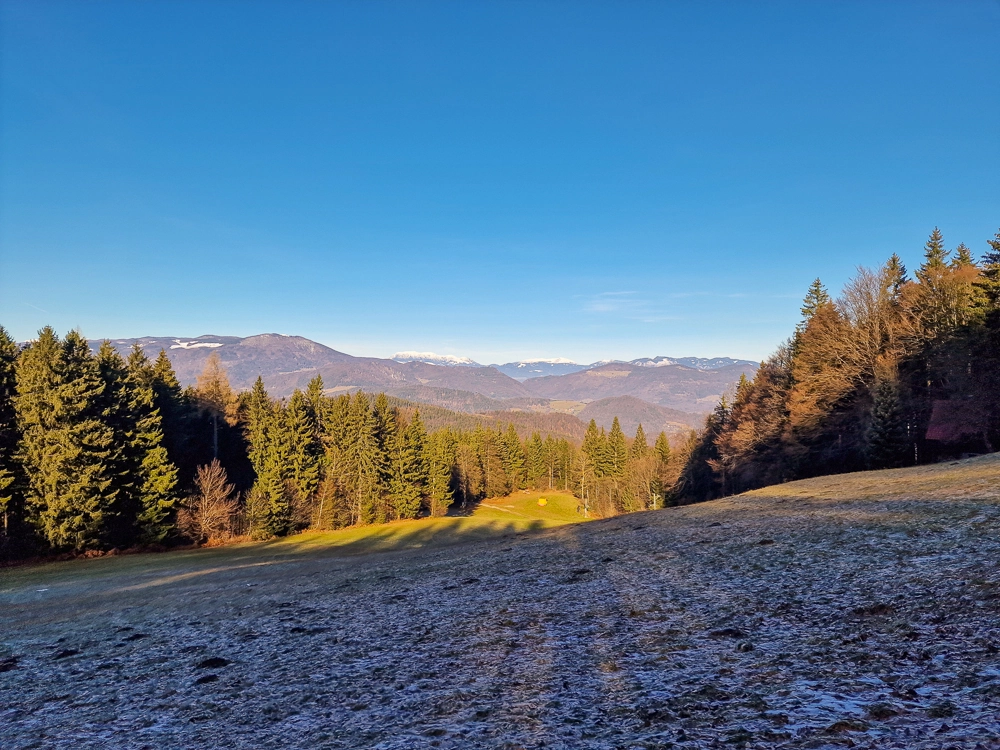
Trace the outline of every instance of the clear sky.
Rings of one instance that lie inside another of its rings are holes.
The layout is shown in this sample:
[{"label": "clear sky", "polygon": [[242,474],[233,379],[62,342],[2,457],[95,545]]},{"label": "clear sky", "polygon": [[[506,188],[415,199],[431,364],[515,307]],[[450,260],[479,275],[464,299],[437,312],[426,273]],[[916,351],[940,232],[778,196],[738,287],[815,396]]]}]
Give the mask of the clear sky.
[{"label": "clear sky", "polygon": [[471,356],[481,362],[562,356],[582,361],[660,355],[763,357],[792,331],[807,284],[818,275],[835,291],[859,264],[874,265],[896,251],[912,269],[931,228],[940,226],[950,247],[963,240],[978,254],[1000,225],[1000,5],[994,0],[922,2],[455,2],[4,2],[0,13],[0,322],[22,341],[46,324],[96,337],[276,333],[300,334],[350,353],[385,357],[402,348]]}]

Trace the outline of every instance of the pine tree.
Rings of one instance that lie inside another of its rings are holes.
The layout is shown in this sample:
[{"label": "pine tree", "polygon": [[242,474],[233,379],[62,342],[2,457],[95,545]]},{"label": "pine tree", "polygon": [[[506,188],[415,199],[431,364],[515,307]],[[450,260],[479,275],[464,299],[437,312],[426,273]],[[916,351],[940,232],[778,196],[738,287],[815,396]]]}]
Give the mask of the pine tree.
[{"label": "pine tree", "polygon": [[101,422],[96,403],[104,389],[95,359],[90,355],[87,343],[79,333],[71,332],[62,343],[49,327],[40,331],[38,340],[27,347],[17,361],[17,392],[15,406],[22,435],[20,457],[27,479],[26,514],[43,539],[54,549],[84,550],[103,546],[108,516],[114,512],[117,496],[107,462],[112,448],[113,436],[111,428]]},{"label": "pine tree", "polygon": [[609,468],[609,475],[617,477],[622,477],[625,473],[625,467],[628,454],[627,442],[624,434],[622,430],[617,416],[614,416],[611,429],[607,437],[607,452]]},{"label": "pine tree", "polygon": [[870,467],[877,469],[902,466],[908,454],[908,446],[906,424],[901,405],[897,384],[885,378],[877,384],[874,395],[870,424],[867,433],[867,455]]}]

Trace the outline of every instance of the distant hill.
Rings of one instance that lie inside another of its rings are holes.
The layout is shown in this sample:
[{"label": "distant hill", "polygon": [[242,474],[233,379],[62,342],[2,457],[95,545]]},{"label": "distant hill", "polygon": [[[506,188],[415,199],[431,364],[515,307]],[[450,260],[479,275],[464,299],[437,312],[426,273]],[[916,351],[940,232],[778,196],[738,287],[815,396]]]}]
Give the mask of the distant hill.
[{"label": "distant hill", "polygon": [[609,430],[616,415],[624,432],[631,438],[641,422],[650,444],[661,431],[668,433],[668,437],[674,439],[684,436],[692,429],[700,428],[704,421],[704,414],[697,414],[680,411],[657,405],[632,396],[617,396],[590,402],[576,416],[584,423],[588,423],[592,418],[599,425]]},{"label": "distant hill", "polygon": [[[112,339],[111,343],[125,355],[135,343],[139,344],[150,358],[155,358],[162,348],[167,354],[182,385],[193,385],[211,353],[217,352],[234,388],[240,390],[249,389],[259,374],[268,382],[275,376],[307,371],[312,372],[324,365],[347,362],[356,358],[305,338],[270,333],[243,338],[227,336],[205,335],[192,338],[178,337],[144,337],[136,339]],[[101,345],[101,340],[90,340],[91,348],[96,350]]]},{"label": "distant hill", "polygon": [[600,367],[605,365],[618,363],[644,367],[657,367],[673,365],[680,365],[692,369],[705,371],[721,369],[734,366],[747,367],[756,370],[757,364],[751,361],[734,359],[729,357],[707,358],[690,357],[674,358],[659,356],[651,358],[643,358],[627,361],[610,360],[584,365],[563,358],[528,360],[490,366],[519,381],[524,381],[533,378],[571,374]]},{"label": "distant hill", "polygon": [[[193,384],[211,353],[217,353],[235,390],[247,390],[259,375],[272,395],[285,398],[320,373],[328,394],[362,390],[388,394],[457,411],[475,413],[513,410],[538,413],[578,411],[593,402],[626,397],[686,413],[684,417],[653,412],[632,401],[619,402],[624,427],[627,414],[636,414],[634,422],[651,420],[659,425],[698,423],[743,372],[750,376],[757,370],[754,363],[726,358],[705,359],[656,357],[624,362],[582,365],[563,359],[537,360],[486,366],[462,358],[423,352],[399,352],[394,359],[355,357],[302,337],[269,333],[246,337],[207,335],[195,337],[149,337],[111,340],[125,354],[137,342],[152,359],[162,348],[170,358],[182,384]],[[604,407],[596,403],[587,407],[603,425]],[[574,402],[576,411],[550,405],[552,400]],[[95,350],[101,342],[91,341]]]},{"label": "distant hill", "polygon": [[565,375],[587,369],[591,365],[581,365],[567,359],[558,358],[554,359],[528,360],[491,366],[508,376],[517,380],[522,381],[536,377]]},{"label": "distant hill", "polygon": [[514,410],[499,410],[473,414],[453,411],[439,406],[393,397],[390,402],[403,410],[410,419],[414,410],[419,409],[422,420],[429,431],[447,427],[458,430],[471,431],[479,424],[488,429],[504,428],[513,423],[521,439],[526,439],[534,432],[539,432],[543,438],[547,435],[557,438],[564,438],[578,444],[582,441],[587,425],[576,417],[568,414],[553,412],[546,413]]},{"label": "distant hill", "polygon": [[751,363],[725,366],[715,369],[701,370],[677,364],[662,365],[653,367],[624,363],[610,363],[578,372],[556,377],[551,376],[530,379],[523,383],[526,390],[536,397],[588,402],[617,396],[633,396],[651,403],[687,412],[705,413],[711,410],[723,394],[737,382],[742,373],[750,377],[756,372],[757,366]]}]

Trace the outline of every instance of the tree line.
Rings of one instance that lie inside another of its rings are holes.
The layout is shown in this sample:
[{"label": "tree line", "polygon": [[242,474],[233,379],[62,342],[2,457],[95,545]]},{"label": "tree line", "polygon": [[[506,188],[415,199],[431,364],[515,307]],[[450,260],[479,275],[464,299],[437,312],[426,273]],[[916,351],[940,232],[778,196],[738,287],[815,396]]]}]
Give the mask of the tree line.
[{"label": "tree line", "polygon": [[911,277],[896,254],[877,269],[861,268],[834,300],[818,278],[810,287],[802,306],[802,319],[791,337],[763,363],[752,380],[742,378],[730,398],[723,398],[690,450],[673,492],[680,502],[699,501],[785,481],[817,475],[919,464],[968,454],[990,452],[1000,447],[1000,232],[988,242],[988,249],[978,261],[963,243],[949,252],[940,231],[935,227],[924,248],[923,261]]},{"label": "tree line", "polygon": [[635,438],[626,439],[616,418],[608,434],[592,420],[582,445],[536,431],[522,440],[514,424],[426,430],[418,409],[394,403],[384,394],[355,393],[329,397],[319,376],[285,400],[270,397],[260,377],[248,392],[234,393],[217,354],[212,354],[194,386],[182,388],[164,351],[152,362],[137,345],[124,357],[106,340],[95,353],[80,333],[74,330],[61,339],[50,327],[21,347],[0,326],[0,556],[11,557],[58,552],[74,553],[243,537],[270,538],[310,528],[329,529],[446,514],[454,504],[467,509],[477,501],[529,488],[565,490],[579,496],[581,514],[604,515],[663,506],[680,466],[662,432],[651,447],[640,425]]}]

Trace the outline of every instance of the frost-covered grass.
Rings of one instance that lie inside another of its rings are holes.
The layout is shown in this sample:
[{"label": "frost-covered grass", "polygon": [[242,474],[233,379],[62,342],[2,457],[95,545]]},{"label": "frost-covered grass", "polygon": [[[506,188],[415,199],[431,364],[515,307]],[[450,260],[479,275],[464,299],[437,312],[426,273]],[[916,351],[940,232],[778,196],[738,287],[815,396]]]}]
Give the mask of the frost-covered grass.
[{"label": "frost-covered grass", "polygon": [[575,524],[575,501],[558,499],[541,509],[530,494],[487,503],[470,515],[190,552],[85,561],[4,572],[0,589],[0,748],[66,748],[427,748],[622,748],[996,748],[1000,737],[1000,455],[931,467],[813,479],[709,503]]}]

